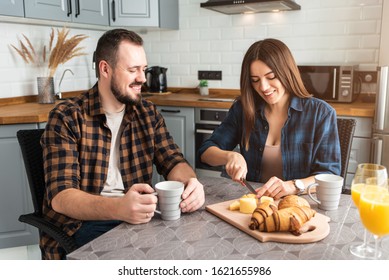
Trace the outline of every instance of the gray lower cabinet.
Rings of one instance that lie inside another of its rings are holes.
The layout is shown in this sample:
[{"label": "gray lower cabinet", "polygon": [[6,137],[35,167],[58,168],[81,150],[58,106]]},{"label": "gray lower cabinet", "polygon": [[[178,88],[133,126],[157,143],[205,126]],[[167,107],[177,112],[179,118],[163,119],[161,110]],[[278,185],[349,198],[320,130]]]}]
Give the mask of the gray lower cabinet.
[{"label": "gray lower cabinet", "polygon": [[357,168],[358,164],[366,162],[370,162],[371,144],[372,131],[372,127],[373,119],[364,117],[355,117],[339,116],[345,118],[353,118],[357,121],[353,139],[348,167],[347,174],[346,179],[345,177],[347,187],[350,188],[353,177]]},{"label": "gray lower cabinet", "polygon": [[178,0],[110,0],[110,26],[151,27],[171,29],[179,29],[179,17]]},{"label": "gray lower cabinet", "polygon": [[39,239],[38,230],[34,227],[18,221],[19,215],[33,212],[33,208],[31,196],[22,157],[16,136],[16,132],[21,129],[34,129],[39,126],[36,124],[19,124],[15,125],[0,125],[0,187],[1,191],[0,200],[0,248],[14,247],[28,245],[37,244]]},{"label": "gray lower cabinet", "polygon": [[[181,149],[185,157],[193,168],[195,167],[195,145],[194,141],[195,137],[194,112],[194,107],[179,107],[161,106],[156,107],[163,116],[165,120],[166,125],[169,131],[176,143]],[[154,167],[153,178],[153,186],[156,182],[163,181],[163,177],[158,174]]]},{"label": "gray lower cabinet", "polygon": [[107,26],[109,25],[108,10],[108,0],[73,0],[69,1],[61,0],[30,0],[28,1],[24,1],[25,9],[25,17],[30,18],[42,19],[87,24],[102,25]]},{"label": "gray lower cabinet", "polygon": [[24,17],[24,0],[2,0],[0,3],[0,15],[15,16]]}]

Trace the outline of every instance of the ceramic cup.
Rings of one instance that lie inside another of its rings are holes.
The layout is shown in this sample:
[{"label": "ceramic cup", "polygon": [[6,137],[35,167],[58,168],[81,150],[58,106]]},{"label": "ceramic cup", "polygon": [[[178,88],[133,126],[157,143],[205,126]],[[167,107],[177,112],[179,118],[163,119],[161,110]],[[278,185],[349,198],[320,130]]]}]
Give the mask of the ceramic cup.
[{"label": "ceramic cup", "polygon": [[155,211],[160,214],[163,220],[176,220],[180,218],[181,214],[180,203],[182,200],[182,194],[184,190],[184,185],[182,182],[174,181],[164,181],[156,184],[155,187],[156,192],[155,193],[158,197],[158,209],[160,209]]},{"label": "ceramic cup", "polygon": [[[340,176],[331,174],[320,174],[315,176],[315,183],[311,184],[307,187],[307,191],[310,198],[317,203],[319,208],[323,210],[334,210],[338,208],[342,190],[343,184],[344,179]],[[313,187],[316,187],[316,199],[311,192]]]}]

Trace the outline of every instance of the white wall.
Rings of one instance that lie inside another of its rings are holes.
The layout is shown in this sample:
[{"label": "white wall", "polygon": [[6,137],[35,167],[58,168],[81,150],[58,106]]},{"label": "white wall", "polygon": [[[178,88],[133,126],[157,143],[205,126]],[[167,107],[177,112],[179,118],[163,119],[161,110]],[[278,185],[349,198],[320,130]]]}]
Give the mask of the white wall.
[{"label": "white wall", "polygon": [[[281,39],[290,47],[298,64],[319,63],[343,63],[377,65],[378,61],[380,40],[382,0],[296,0],[302,6],[302,10],[275,14],[267,13],[244,15],[227,15],[200,8],[200,3],[207,0],[179,0],[180,30],[172,31],[151,31],[145,34],[140,34],[144,37],[149,66],[160,65],[168,68],[168,86],[196,87],[197,83],[197,70],[223,70],[223,81],[210,81],[210,88],[239,88],[239,77],[242,58],[248,47],[255,41],[269,37]],[[51,26],[31,26],[2,22],[0,16],[0,98],[36,94],[36,86],[37,68],[28,67],[10,48],[8,44],[16,44],[22,32],[38,44],[43,40],[47,42]],[[56,86],[64,69],[70,68],[77,74],[73,77],[67,73],[61,87],[62,91],[85,89],[93,85],[96,80],[91,66],[93,50],[99,37],[104,31],[72,29],[72,34],[84,34],[91,36],[82,44],[90,55],[72,60],[58,71],[56,77]]]},{"label": "white wall", "polygon": [[385,26],[387,28],[381,33],[380,50],[381,50],[379,54],[379,65],[389,65],[389,33],[387,29],[389,25],[389,1],[385,1],[383,5],[382,13],[382,17],[381,28],[383,30]]}]

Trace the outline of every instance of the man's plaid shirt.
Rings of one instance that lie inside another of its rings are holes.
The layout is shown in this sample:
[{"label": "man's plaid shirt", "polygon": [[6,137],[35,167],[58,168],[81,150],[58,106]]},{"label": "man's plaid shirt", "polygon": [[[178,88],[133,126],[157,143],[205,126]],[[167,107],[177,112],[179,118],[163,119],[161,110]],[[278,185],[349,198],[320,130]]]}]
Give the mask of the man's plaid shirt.
[{"label": "man's plaid shirt", "polygon": [[[41,140],[43,150],[46,191],[43,204],[43,214],[51,221],[62,227],[68,235],[73,235],[79,228],[82,222],[58,213],[51,208],[51,202],[54,196],[65,189],[74,188],[98,195],[102,191],[104,183],[107,177],[110,149],[111,133],[106,124],[106,119],[96,84],[93,88],[78,97],[70,99],[56,106],[50,113],[46,128]],[[126,105],[125,114],[121,125],[120,146],[120,169],[126,192],[134,183],[147,183],[151,185],[153,166],[155,164],[159,173],[166,177],[173,167],[180,162],[186,162],[179,148],[173,140],[167,129],[163,118],[154,105],[143,99],[140,104],[135,106]],[[40,245],[44,250],[46,259],[58,259],[64,257],[64,250],[59,247],[57,242],[46,234],[42,234]]]}]

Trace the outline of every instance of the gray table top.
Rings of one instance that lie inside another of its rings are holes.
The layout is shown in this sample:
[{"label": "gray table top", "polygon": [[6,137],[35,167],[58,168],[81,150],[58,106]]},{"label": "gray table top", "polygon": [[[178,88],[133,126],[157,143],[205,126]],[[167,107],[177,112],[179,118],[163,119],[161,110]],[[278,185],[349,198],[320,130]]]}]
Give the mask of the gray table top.
[{"label": "gray table top", "polygon": [[[205,210],[205,206],[216,203],[237,198],[248,192],[242,186],[225,178],[218,178],[204,177],[199,179],[204,184],[206,199],[204,206],[194,213],[183,214],[179,220],[173,221],[163,221],[156,215],[148,224],[134,225],[123,223],[68,255],[68,259],[98,260],[149,259],[203,260],[242,259],[287,260],[317,260],[321,259],[340,260],[347,260],[360,259],[351,254],[348,248],[350,244],[362,243],[364,229],[360,221],[358,210],[353,204],[350,195],[342,195],[339,208],[333,211],[323,211],[317,208],[316,204],[307,197],[313,209],[331,218],[329,236],[317,242],[305,244],[290,244],[274,242],[265,242],[264,244]],[[384,258],[389,260],[389,237],[384,237],[379,246],[385,249]]]}]

